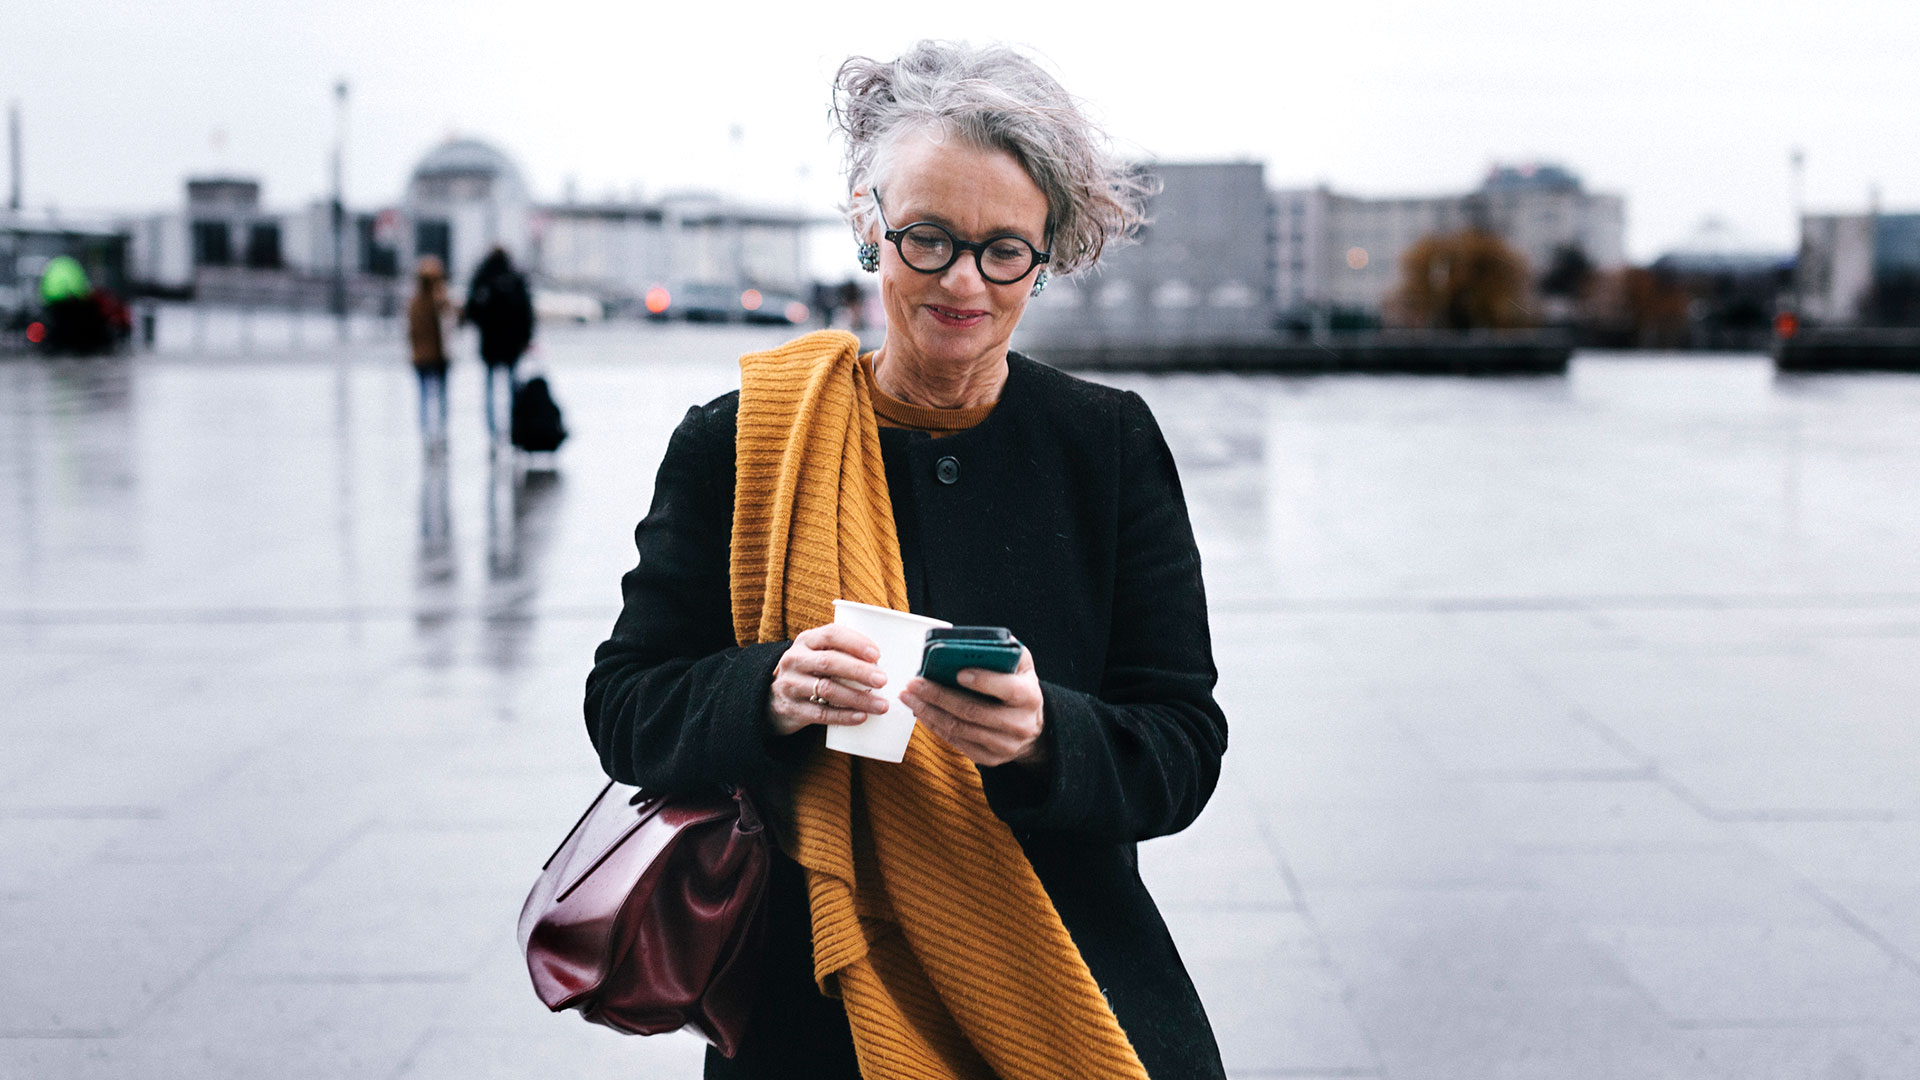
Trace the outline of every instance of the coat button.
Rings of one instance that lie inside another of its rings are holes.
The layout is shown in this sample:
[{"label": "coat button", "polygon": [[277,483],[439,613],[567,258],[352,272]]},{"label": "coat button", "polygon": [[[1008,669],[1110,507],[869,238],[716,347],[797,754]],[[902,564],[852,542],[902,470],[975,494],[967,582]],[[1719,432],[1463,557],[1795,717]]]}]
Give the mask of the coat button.
[{"label": "coat button", "polygon": [[960,468],[958,460],[951,456],[946,456],[939,459],[936,463],[936,476],[941,483],[950,485],[956,483],[959,477]]}]

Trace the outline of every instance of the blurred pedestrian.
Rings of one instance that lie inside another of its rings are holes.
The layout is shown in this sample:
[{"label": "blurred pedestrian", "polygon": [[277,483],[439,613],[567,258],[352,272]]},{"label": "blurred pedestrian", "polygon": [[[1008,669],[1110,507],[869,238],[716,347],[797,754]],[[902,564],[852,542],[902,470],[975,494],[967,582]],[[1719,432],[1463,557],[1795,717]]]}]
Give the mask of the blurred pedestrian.
[{"label": "blurred pedestrian", "polygon": [[864,329],[866,324],[865,311],[866,296],[865,291],[857,282],[850,278],[841,285],[839,291],[839,302],[848,311],[848,328],[856,333]]},{"label": "blurred pedestrian", "polygon": [[501,410],[510,412],[517,385],[514,369],[532,340],[535,318],[527,280],[513,265],[504,248],[496,246],[476,268],[460,320],[474,324],[480,333],[480,355],[486,366],[485,406],[489,433],[496,443],[503,441],[510,428],[510,417],[501,417]]},{"label": "blurred pedestrian", "polygon": [[444,320],[450,306],[446,291],[444,266],[438,257],[427,255],[418,260],[415,291],[408,308],[409,335],[412,363],[419,381],[420,395],[420,424],[423,440],[430,450],[445,446],[448,413],[447,394],[448,359],[445,344]]},{"label": "blurred pedestrian", "polygon": [[835,314],[839,305],[838,287],[824,282],[815,281],[811,288],[811,297],[814,310],[820,315],[822,328],[833,328]]}]

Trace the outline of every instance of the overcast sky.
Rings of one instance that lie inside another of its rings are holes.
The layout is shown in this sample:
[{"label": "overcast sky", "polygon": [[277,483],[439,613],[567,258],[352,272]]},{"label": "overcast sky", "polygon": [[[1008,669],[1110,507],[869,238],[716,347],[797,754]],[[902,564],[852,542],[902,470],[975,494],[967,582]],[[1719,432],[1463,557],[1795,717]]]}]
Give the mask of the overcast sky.
[{"label": "overcast sky", "polygon": [[1249,159],[1265,162],[1270,187],[1319,184],[1364,195],[1464,191],[1494,162],[1559,161],[1627,201],[1629,254],[1644,260],[1682,242],[1711,214],[1762,246],[1794,245],[1790,151],[1802,148],[1810,207],[1863,210],[1876,184],[1888,209],[1920,209],[1920,4],[1850,0],[1782,5],[1753,0],[1624,0],[1577,5],[1541,0],[1233,5],[1204,0],[1098,6],[1037,0],[950,5],[736,1],[681,3],[490,2],[162,3],[0,0],[0,98],[18,101],[23,113],[27,204],[80,212],[178,206],[186,175],[213,171],[259,176],[269,204],[292,208],[326,192],[336,78],[349,81],[348,199],[362,208],[393,203],[418,157],[452,133],[491,140],[521,162],[538,198],[558,200],[570,179],[583,198],[700,186],[830,212],[842,192],[825,116],[831,73],[850,52],[889,57],[925,35],[1024,45],[1094,107],[1127,152],[1173,161]]}]

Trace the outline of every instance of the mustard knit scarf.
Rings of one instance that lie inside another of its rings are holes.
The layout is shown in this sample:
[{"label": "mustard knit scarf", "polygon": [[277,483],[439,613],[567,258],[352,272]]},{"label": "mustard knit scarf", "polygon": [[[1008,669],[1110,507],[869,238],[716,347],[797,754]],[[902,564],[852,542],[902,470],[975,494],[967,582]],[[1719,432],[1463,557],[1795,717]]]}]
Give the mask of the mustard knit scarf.
[{"label": "mustard knit scarf", "polygon": [[[874,1080],[1078,1080],[1085,1077],[1147,1080],[1146,1073],[1012,833],[990,810],[974,763],[925,731],[916,728],[905,759],[900,765],[855,758],[816,745],[797,777],[789,852],[805,870],[810,896],[816,981],[823,993],[843,998],[864,1079]],[[860,369],[856,337],[822,330],[770,351],[742,356],[731,577],[736,637],[741,644],[782,640],[831,621],[837,597],[906,611],[907,596],[869,384]]]}]

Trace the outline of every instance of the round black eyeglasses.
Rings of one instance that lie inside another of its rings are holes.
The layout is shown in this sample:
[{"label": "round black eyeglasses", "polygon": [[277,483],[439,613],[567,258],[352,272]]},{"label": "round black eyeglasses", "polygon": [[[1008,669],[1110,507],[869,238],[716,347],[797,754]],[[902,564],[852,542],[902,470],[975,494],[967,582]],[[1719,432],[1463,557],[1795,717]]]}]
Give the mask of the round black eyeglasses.
[{"label": "round black eyeglasses", "polygon": [[903,261],[912,269],[925,274],[937,274],[946,271],[964,252],[973,254],[980,277],[991,283],[1004,285],[1017,283],[1050,260],[1051,252],[1039,250],[1022,237],[1012,234],[998,235],[981,242],[962,241],[945,227],[932,222],[916,222],[899,229],[888,227],[876,187],[873,198],[883,227],[883,238],[894,244]]}]

